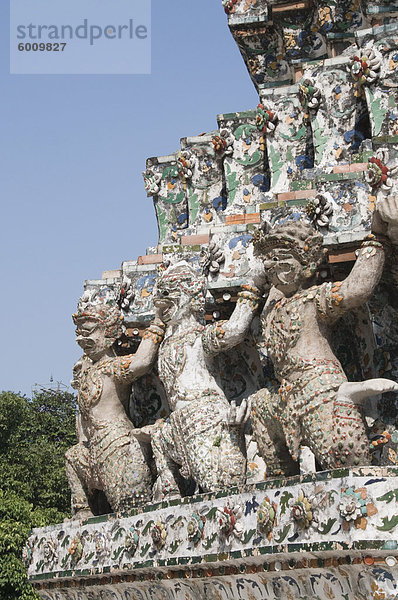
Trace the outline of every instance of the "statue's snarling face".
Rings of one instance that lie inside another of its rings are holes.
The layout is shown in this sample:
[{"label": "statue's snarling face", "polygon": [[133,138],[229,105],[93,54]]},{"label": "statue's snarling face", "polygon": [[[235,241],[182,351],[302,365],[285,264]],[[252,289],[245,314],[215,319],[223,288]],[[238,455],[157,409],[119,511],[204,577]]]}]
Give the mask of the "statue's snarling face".
[{"label": "statue's snarling face", "polygon": [[295,256],[288,250],[281,248],[275,248],[267,253],[263,260],[267,278],[271,284],[280,291],[287,295],[294,293],[299,289],[304,279],[303,272],[303,266]]},{"label": "statue's snarling face", "polygon": [[112,340],[106,337],[105,325],[99,322],[92,320],[82,320],[77,324],[76,331],[76,341],[86,354],[92,361],[96,361],[102,358],[106,353],[108,349],[112,344]]},{"label": "statue's snarling face", "polygon": [[322,260],[324,254],[322,248],[323,238],[310,224],[302,222],[287,222],[277,226],[270,231],[258,229],[253,236],[254,254],[262,260],[265,268],[265,274],[270,283],[287,296],[291,295],[298,291],[303,285],[308,286]]},{"label": "statue's snarling face", "polygon": [[154,299],[154,305],[162,310],[162,320],[168,324],[174,324],[180,322],[190,311],[189,306],[191,298],[178,289],[167,289],[167,286],[162,286],[157,289]]},{"label": "statue's snarling face", "polygon": [[86,356],[95,362],[102,358],[117,339],[119,339],[123,332],[123,326],[121,312],[116,306],[101,305],[87,304],[78,307],[78,312],[73,315],[73,320],[76,326],[76,340],[79,345],[84,351]]},{"label": "statue's snarling face", "polygon": [[190,266],[183,261],[171,267],[163,274],[159,277],[154,296],[154,305],[162,310],[162,320],[168,324],[176,324],[180,322],[191,314],[201,315],[204,310],[204,282]]}]

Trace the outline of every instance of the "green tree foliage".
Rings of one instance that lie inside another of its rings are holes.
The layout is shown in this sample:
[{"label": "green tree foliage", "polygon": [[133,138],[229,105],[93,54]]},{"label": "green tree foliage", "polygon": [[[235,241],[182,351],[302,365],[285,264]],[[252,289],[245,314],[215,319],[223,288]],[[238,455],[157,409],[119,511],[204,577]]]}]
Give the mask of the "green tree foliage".
[{"label": "green tree foliage", "polygon": [[62,521],[70,512],[70,496],[64,466],[64,453],[71,446],[76,443],[75,430],[76,405],[74,396],[68,393],[46,390],[35,395],[31,400],[17,394],[6,392],[0,394],[0,600],[33,600],[38,598],[34,593],[26,578],[26,569],[21,560],[22,550],[31,529]]}]

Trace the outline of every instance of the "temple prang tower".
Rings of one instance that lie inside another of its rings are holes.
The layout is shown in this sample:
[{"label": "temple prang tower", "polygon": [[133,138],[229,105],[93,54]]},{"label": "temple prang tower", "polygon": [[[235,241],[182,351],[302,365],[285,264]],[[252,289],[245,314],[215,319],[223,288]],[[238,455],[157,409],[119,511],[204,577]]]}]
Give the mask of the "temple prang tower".
[{"label": "temple prang tower", "polygon": [[[142,338],[161,345],[162,369],[154,368],[135,380],[125,410],[151,471],[150,439],[161,418],[174,425],[155,453],[183,467],[175,477],[182,497],[155,496],[156,502],[136,505],[131,511],[104,515],[105,507],[93,509],[96,517],[34,530],[28,541],[25,557],[30,580],[43,600],[261,600],[290,599],[398,600],[398,424],[397,395],[394,391],[361,401],[360,409],[369,465],[346,460],[343,452],[356,451],[355,425],[341,435],[339,417],[346,427],[351,415],[350,397],[339,396],[341,415],[335,415],[335,454],[342,436],[338,467],[323,472],[305,438],[295,457],[285,424],[288,417],[292,439],[302,425],[301,416],[289,408],[289,398],[303,396],[302,412],[312,409],[322,431],[322,406],[308,376],[308,362],[293,364],[304,373],[291,384],[284,361],[290,347],[279,342],[285,336],[293,346],[297,343],[304,312],[332,316],[327,336],[332,359],[312,365],[323,391],[337,390],[343,381],[398,380],[397,226],[398,122],[398,2],[394,0],[305,0],[294,2],[275,0],[222,0],[229,26],[259,97],[257,106],[217,115],[217,129],[200,136],[181,138],[179,149],[167,156],[148,158],[144,175],[145,193],[153,200],[159,231],[159,242],[136,259],[123,261],[120,269],[104,272],[101,280],[86,280],[80,307],[109,304],[120,312],[123,329],[113,347],[118,366],[132,363]],[[217,434],[210,445],[211,471],[224,462],[220,451],[226,439],[235,450],[240,434],[246,459],[246,484],[206,492],[180,475],[209,438],[188,453],[190,428],[211,428],[211,412],[201,419],[196,410],[199,386],[192,369],[192,413],[178,413],[178,403],[186,401],[186,365],[192,348],[202,344],[198,365],[212,383],[206,396],[207,411],[217,395]],[[296,266],[303,283],[296,295],[269,296],[270,283],[261,287],[259,257],[267,264],[282,247],[277,264],[288,261],[287,280]],[[167,314],[173,301],[188,322],[184,303],[198,298],[185,281],[190,268],[206,289],[199,321],[174,344],[179,329]],[[368,298],[343,314],[345,283],[360,263],[368,266],[363,278],[366,284],[377,269],[381,272]],[[298,222],[314,227],[313,244],[321,236],[323,259],[306,260],[313,250],[304,238],[294,238]],[[263,412],[256,431],[240,410],[260,395],[254,410]],[[234,331],[237,308],[252,306],[253,320]],[[284,455],[279,462],[265,453],[276,435],[281,435]],[[155,306],[163,303],[165,325],[154,325]],[[94,369],[87,359],[76,370],[86,369],[85,386]],[[264,389],[285,406],[264,402]],[[156,285],[175,268],[177,274],[168,284]],[[223,401],[233,408],[222,421]],[[268,426],[274,417],[282,425]]]}]

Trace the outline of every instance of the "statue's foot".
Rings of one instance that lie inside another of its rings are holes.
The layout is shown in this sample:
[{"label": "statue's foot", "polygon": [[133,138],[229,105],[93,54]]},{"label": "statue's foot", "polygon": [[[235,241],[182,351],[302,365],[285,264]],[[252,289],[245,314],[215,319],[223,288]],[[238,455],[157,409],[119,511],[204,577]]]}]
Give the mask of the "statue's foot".
[{"label": "statue's foot", "polygon": [[89,508],[85,509],[81,509],[76,512],[71,518],[67,518],[62,522],[67,523],[71,523],[77,521],[81,522],[85,521],[90,518],[95,516]]},{"label": "statue's foot", "polygon": [[159,476],[156,481],[153,487],[153,493],[152,502],[159,502],[163,500],[170,500],[176,498],[181,498],[181,494],[179,490],[178,486],[172,484],[168,481],[166,482]]},{"label": "statue's foot", "polygon": [[153,425],[148,425],[150,426],[145,426],[140,428],[136,428],[131,430],[130,434],[136,439],[140,442],[149,444],[151,442],[151,438],[153,427]]},{"label": "statue's foot", "polygon": [[382,378],[377,378],[359,382],[346,382],[341,385],[337,393],[336,401],[350,401],[354,403],[358,403],[372,396],[393,391],[398,392],[398,383],[388,379]]},{"label": "statue's foot", "polygon": [[239,407],[236,406],[236,403],[233,399],[231,402],[227,413],[226,420],[229,427],[243,427],[248,419],[250,415],[251,409],[251,399],[244,399],[241,403]]}]

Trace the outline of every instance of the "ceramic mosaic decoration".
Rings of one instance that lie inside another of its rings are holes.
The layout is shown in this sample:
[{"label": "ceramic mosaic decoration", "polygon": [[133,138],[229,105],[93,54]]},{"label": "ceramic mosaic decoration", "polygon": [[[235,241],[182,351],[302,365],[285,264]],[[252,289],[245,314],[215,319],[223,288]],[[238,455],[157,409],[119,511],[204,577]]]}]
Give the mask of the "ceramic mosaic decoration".
[{"label": "ceramic mosaic decoration", "polygon": [[398,3],[393,0],[305,0],[293,3],[277,0],[222,0],[221,6],[259,96],[256,105],[217,115],[217,128],[201,136],[184,136],[177,151],[147,160],[144,182],[146,194],[153,199],[159,231],[158,245],[97,280],[87,280],[74,320],[83,357],[74,367],[74,385],[78,394],[78,444],[67,452],[66,461],[72,496],[72,521],[33,531],[24,553],[30,580],[44,600],[280,600],[398,600],[398,306],[397,302],[398,270],[398,110]]}]

